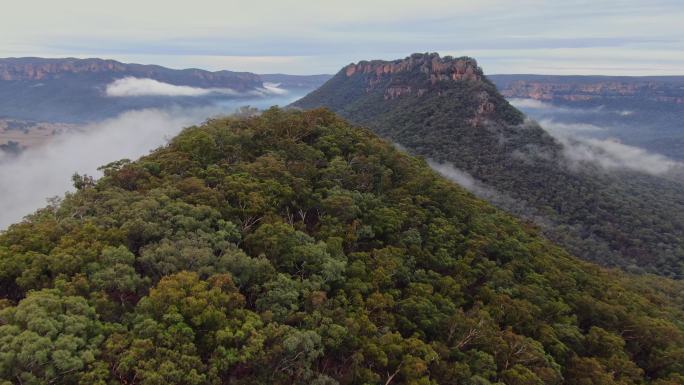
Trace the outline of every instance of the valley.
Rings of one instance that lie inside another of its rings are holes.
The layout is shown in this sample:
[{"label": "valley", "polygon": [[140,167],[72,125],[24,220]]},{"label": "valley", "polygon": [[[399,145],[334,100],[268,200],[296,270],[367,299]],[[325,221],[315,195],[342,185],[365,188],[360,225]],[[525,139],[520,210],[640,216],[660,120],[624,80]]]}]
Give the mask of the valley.
[{"label": "valley", "polygon": [[630,145],[637,146],[679,160],[684,160],[684,85],[684,77],[672,76],[633,77],[589,76],[500,75],[493,75],[489,77],[505,97],[518,104],[521,109],[535,119],[568,124],[579,124],[584,126],[575,127],[585,135],[601,138],[612,137]]}]

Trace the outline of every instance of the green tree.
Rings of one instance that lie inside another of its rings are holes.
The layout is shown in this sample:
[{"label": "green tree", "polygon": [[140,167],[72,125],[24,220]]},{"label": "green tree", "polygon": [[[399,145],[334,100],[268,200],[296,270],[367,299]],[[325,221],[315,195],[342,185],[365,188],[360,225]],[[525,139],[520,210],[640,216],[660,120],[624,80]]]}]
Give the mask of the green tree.
[{"label": "green tree", "polygon": [[103,325],[98,321],[95,310],[81,297],[66,296],[54,289],[47,289],[31,293],[15,307],[9,307],[0,311],[0,378],[11,383],[32,385],[47,384],[79,384],[85,376],[102,384],[106,378],[105,374],[97,375],[101,343],[105,339]]}]

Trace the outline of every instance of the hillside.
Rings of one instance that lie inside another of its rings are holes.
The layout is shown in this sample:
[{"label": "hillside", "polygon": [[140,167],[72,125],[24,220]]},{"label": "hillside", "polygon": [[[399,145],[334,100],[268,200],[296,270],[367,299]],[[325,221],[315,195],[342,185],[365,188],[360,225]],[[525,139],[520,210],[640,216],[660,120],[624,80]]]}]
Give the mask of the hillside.
[{"label": "hillside", "polygon": [[[634,271],[643,271],[675,277],[684,277],[684,184],[673,177],[657,176],[621,169],[606,170],[592,161],[573,162],[567,155],[577,149],[581,156],[587,148],[574,148],[572,143],[561,143],[534,122],[524,122],[524,115],[509,104],[471,58],[440,57],[436,54],[415,54],[405,59],[392,61],[365,61],[347,66],[320,88],[293,104],[301,108],[328,107],[355,123],[368,126],[375,132],[434,162],[440,169],[466,184],[476,193],[508,211],[533,221],[551,238],[583,258],[609,266],[617,266]],[[604,155],[597,151],[588,155],[599,158]]]},{"label": "hillside", "polygon": [[531,113],[562,122],[574,121],[602,127],[600,134],[616,137],[627,143],[648,149],[684,161],[684,76],[660,76],[638,77],[610,76],[560,76],[538,75],[493,75],[489,77],[505,97],[510,98],[530,99],[543,102],[540,109]]},{"label": "hillside", "polygon": [[684,302],[680,283],[661,279],[651,284],[578,261],[505,214],[437,175],[425,162],[402,153],[364,129],[354,128],[328,111],[286,112],[273,108],[259,117],[222,119],[186,129],[168,145],[135,162],[121,161],[104,166],[105,177],[96,182],[85,176],[74,176],[77,192],[40,211],[0,235],[0,378],[7,384],[495,384],[520,385],[549,384],[681,384],[684,379]]}]

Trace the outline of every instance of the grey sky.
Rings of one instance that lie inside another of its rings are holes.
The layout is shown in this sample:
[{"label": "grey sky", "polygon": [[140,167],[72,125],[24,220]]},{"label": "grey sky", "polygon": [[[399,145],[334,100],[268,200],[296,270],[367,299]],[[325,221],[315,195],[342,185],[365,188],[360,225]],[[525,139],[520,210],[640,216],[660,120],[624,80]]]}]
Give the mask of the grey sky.
[{"label": "grey sky", "polygon": [[153,63],[177,68],[184,67],[243,70],[259,72],[332,73],[349,62],[373,58],[394,59],[415,52],[437,51],[444,54],[467,55],[477,58],[487,73],[622,74],[631,75],[684,74],[684,0],[441,0],[316,0],[195,0],[191,1],[161,0],[123,0],[102,2],[89,0],[36,0],[29,2],[0,0],[0,56],[103,57],[130,62]]}]

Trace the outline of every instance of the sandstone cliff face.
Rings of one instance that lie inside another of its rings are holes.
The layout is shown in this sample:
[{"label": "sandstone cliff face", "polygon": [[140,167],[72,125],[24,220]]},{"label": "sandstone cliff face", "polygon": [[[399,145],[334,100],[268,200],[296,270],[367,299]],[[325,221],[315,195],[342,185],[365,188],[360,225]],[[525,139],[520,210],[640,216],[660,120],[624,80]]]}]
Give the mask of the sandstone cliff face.
[{"label": "sandstone cliff face", "polygon": [[[342,70],[348,77],[365,76],[367,84],[366,91],[371,92],[391,78],[392,82],[386,87],[384,95],[385,99],[392,99],[407,95],[414,95],[421,96],[427,92],[429,88],[439,82],[456,81],[482,81],[482,71],[475,60],[470,58],[461,58],[441,57],[437,54],[415,54],[402,60],[390,61],[362,61],[358,63],[349,65]],[[397,80],[401,74],[414,75]]]},{"label": "sandstone cliff face", "polygon": [[42,80],[62,74],[73,73],[124,72],[128,69],[125,64],[109,60],[45,60],[29,61],[17,59],[17,60],[9,59],[0,61],[0,80]]},{"label": "sandstone cliff face", "polygon": [[31,58],[13,58],[9,59],[0,59],[0,80],[9,81],[42,81],[63,78],[69,76],[120,77],[129,76],[150,78],[175,84],[204,87],[228,87],[241,91],[263,86],[259,76],[255,74],[226,71],[211,72],[197,69],[175,70],[159,66],[151,65],[127,64],[112,60],[94,59],[53,59]]},{"label": "sandstone cliff face", "polygon": [[647,100],[661,103],[684,104],[684,86],[660,81],[654,81],[635,79],[633,80],[609,80],[584,83],[571,83],[548,81],[530,81],[520,80],[512,82],[502,89],[501,93],[506,97],[513,98],[529,98],[542,101],[588,102],[597,101],[608,98],[631,98],[638,97],[643,100]]},{"label": "sandstone cliff face", "polygon": [[[345,66],[332,78],[318,89],[293,104],[301,109],[324,107],[341,112],[349,119],[363,124],[365,117],[383,114],[394,119],[410,111],[415,111],[412,118],[443,123],[445,116],[449,116],[454,127],[471,127],[475,128],[499,124],[516,125],[523,122],[523,115],[513,107],[502,97],[474,59],[467,57],[454,58],[449,56],[441,57],[437,53],[412,54],[404,59],[389,61],[379,60],[363,61]],[[403,125],[404,121],[397,121],[396,124]],[[435,112],[442,108],[447,111]]]}]

